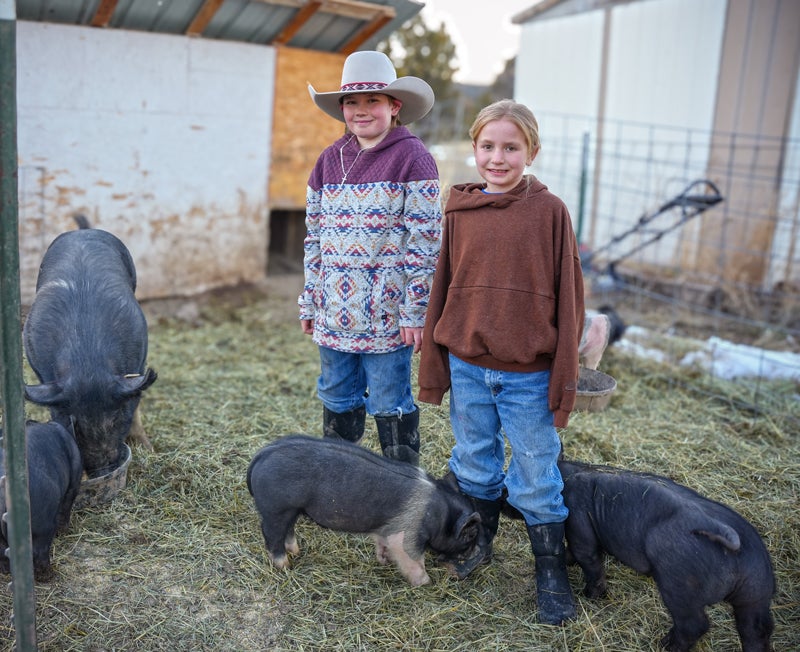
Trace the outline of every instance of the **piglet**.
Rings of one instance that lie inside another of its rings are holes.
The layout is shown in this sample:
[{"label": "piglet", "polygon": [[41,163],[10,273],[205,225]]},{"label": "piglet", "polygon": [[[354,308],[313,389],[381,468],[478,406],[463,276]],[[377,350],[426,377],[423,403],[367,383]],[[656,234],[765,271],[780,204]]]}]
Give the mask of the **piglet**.
[{"label": "piglet", "polygon": [[606,579],[603,558],[605,552],[637,571],[653,577],[673,621],[672,627],[660,643],[669,651],[682,652],[689,651],[710,627],[704,607],[724,600],[732,606],[743,652],[769,652],[773,623],[769,606],[776,587],[769,552],[754,527],[735,511],[667,478],[608,467],[561,460],[558,465],[564,480],[563,497],[569,511],[566,527],[566,538],[571,555],[584,571],[586,597],[595,598],[606,593]]},{"label": "piglet", "polygon": [[[26,421],[26,447],[28,466],[28,479],[31,519],[31,531],[34,577],[36,581],[45,582],[52,578],[51,555],[52,543],[57,532],[66,529],[69,523],[73,503],[80,487],[83,469],[80,452],[73,436],[61,425],[53,421],[46,423]],[[3,521],[0,530],[0,572],[9,573],[9,559],[4,553],[8,546],[7,524]],[[7,511],[5,491],[0,491],[0,514]],[[0,465],[5,476],[4,445],[0,449]]]},{"label": "piglet", "polygon": [[480,520],[469,500],[463,496],[446,479],[436,480],[414,465],[389,459],[349,442],[315,438],[305,435],[288,435],[262,448],[252,459],[247,472],[247,485],[261,519],[261,527],[270,560],[278,568],[289,568],[287,553],[299,554],[294,528],[298,516],[304,515],[322,527],[340,531],[372,535],[376,545],[376,556],[380,563],[394,562],[402,574],[413,587],[431,582],[424,565],[425,549],[451,557],[464,554],[475,544]]}]

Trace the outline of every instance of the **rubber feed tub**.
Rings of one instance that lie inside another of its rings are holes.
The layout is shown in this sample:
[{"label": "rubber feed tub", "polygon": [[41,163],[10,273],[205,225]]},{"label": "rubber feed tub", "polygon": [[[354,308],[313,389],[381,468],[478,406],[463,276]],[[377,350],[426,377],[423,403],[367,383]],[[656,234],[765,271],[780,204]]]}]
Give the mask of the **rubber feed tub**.
[{"label": "rubber feed tub", "polygon": [[611,376],[599,371],[581,367],[580,372],[575,406],[574,410],[592,412],[603,411],[609,404],[611,397],[617,386],[616,380]]},{"label": "rubber feed tub", "polygon": [[123,459],[119,466],[105,475],[89,479],[84,479],[74,502],[73,509],[78,509],[89,506],[99,505],[111,501],[126,485],[127,471],[132,456],[130,447],[126,444]]}]

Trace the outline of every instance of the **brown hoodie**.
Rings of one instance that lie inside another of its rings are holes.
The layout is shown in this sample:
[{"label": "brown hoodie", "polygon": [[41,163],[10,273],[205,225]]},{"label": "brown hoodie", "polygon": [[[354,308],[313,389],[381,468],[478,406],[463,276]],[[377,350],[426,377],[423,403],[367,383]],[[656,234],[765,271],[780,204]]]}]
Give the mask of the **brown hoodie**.
[{"label": "brown hoodie", "polygon": [[446,206],[442,243],[426,317],[419,371],[419,400],[439,405],[450,386],[448,352],[476,366],[521,373],[550,369],[549,402],[556,428],[566,426],[575,401],[578,375],[578,346],[584,321],[584,291],[578,248],[567,207],[531,174],[509,193],[483,194],[484,184],[463,184],[452,187]]}]

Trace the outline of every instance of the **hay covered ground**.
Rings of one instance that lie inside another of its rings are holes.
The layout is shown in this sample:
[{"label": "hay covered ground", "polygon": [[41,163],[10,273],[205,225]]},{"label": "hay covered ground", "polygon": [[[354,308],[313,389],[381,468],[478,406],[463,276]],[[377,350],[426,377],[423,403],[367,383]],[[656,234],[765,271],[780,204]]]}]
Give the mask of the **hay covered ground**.
[{"label": "hay covered ground", "polygon": [[[670,623],[652,581],[608,560],[609,596],[596,602],[582,597],[580,568],[569,568],[578,606],[578,619],[562,628],[536,624],[532,557],[521,521],[501,520],[493,563],[459,583],[428,559],[432,584],[415,589],[407,585],[394,567],[377,565],[370,539],[327,531],[303,520],[296,529],[302,551],[290,571],[276,571],[269,564],[244,474],[251,458],[264,444],[290,432],[320,433],[321,407],[313,392],[319,364],[315,347],[297,324],[294,307],[298,279],[275,276],[267,287],[236,294],[212,294],[202,300],[145,305],[150,325],[150,364],[160,375],[142,400],[143,420],[155,450],[134,447],[127,486],[112,503],[75,512],[69,530],[55,541],[54,555],[55,580],[36,587],[38,640],[40,651],[195,651],[427,650],[589,651],[622,652],[654,650]],[[616,378],[619,386],[606,412],[575,414],[562,437],[568,457],[665,474],[737,509],[757,527],[772,554],[779,589],[773,603],[775,651],[800,650],[800,401],[797,387],[786,383],[769,388],[777,417],[740,411],[734,389],[718,384],[702,395],[684,387],[678,371],[625,356],[611,349],[599,367]],[[446,406],[421,406],[422,466],[435,475],[444,474],[451,444]],[[708,609],[712,628],[695,649],[718,652],[740,649],[730,610],[724,603]],[[5,587],[0,596],[5,650],[12,647],[10,592]],[[377,450],[374,424],[370,423],[364,445]],[[47,418],[31,405],[29,417]]]}]

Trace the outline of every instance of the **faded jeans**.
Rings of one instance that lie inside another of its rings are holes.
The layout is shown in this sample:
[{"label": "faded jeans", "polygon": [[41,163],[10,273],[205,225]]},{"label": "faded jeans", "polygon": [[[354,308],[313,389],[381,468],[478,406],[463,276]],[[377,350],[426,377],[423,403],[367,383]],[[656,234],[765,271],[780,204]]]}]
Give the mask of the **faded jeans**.
[{"label": "faded jeans", "polygon": [[[569,514],[562,497],[563,481],[557,465],[561,445],[548,404],[549,371],[526,373],[499,371],[469,364],[451,354],[449,358],[451,371],[450,416],[455,442],[449,464],[463,492],[478,499],[495,500],[500,498],[504,485],[508,491],[508,502],[522,513],[528,525],[563,522]],[[505,434],[511,449],[511,457],[505,473]]]},{"label": "faded jeans", "polygon": [[318,396],[326,408],[337,413],[349,412],[364,405],[369,415],[386,416],[401,416],[416,410],[411,390],[411,366],[413,347],[405,346],[395,351],[377,354],[341,352],[327,347],[320,347],[321,371],[317,385]]}]

